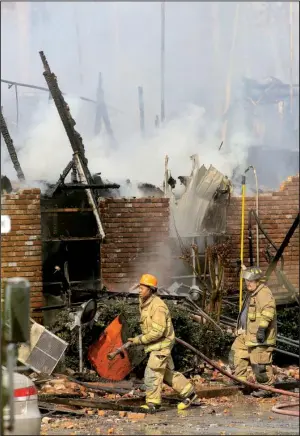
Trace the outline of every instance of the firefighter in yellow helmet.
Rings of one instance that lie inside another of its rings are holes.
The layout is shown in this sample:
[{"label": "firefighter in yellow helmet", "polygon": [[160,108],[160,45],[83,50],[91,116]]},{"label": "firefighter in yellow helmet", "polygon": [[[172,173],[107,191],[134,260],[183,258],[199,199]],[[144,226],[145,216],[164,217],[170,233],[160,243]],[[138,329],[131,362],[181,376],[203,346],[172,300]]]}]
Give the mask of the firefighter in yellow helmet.
[{"label": "firefighter in yellow helmet", "polygon": [[[248,293],[245,298],[237,321],[236,338],[232,346],[229,356],[229,361],[236,377],[246,382],[247,368],[250,362],[254,374],[258,383],[261,384],[272,385],[274,382],[274,378],[272,366],[272,354],[273,350],[276,345],[277,323],[276,318],[276,305],[275,300],[271,291],[264,282],[262,271],[257,267],[243,267],[242,276],[245,280]],[[272,396],[268,391],[261,390],[253,392],[252,396],[261,397]]]},{"label": "firefighter in yellow helmet", "polygon": [[127,339],[135,345],[145,345],[145,353],[149,354],[149,358],[145,372],[146,399],[146,403],[142,408],[154,411],[160,408],[161,402],[162,388],[163,382],[172,387],[182,397],[182,402],[178,404],[178,410],[183,410],[189,407],[193,401],[197,398],[193,386],[181,373],[174,371],[174,365],[171,352],[175,342],[175,334],[169,310],[166,304],[156,295],[157,287],[157,278],[149,274],[145,274],[140,278],[139,293],[141,323],[142,335]]}]

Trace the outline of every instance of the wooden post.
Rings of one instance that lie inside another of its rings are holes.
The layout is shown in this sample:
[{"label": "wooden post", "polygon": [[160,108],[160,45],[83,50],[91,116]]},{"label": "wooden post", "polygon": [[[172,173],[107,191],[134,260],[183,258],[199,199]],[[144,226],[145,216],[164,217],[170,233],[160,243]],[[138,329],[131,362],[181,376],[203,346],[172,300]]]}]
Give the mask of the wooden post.
[{"label": "wooden post", "polygon": [[112,145],[116,147],[117,143],[114,137],[113,131],[111,125],[107,109],[104,98],[104,93],[102,83],[102,76],[101,72],[99,72],[98,79],[98,83],[96,103],[96,108],[95,127],[94,129],[95,135],[99,134],[101,130],[101,119],[102,117],[107,132],[111,139]]},{"label": "wooden post", "polygon": [[143,87],[139,86],[138,89],[139,108],[140,116],[140,127],[141,133],[144,137],[145,132],[145,128],[144,111],[144,106],[143,91]]},{"label": "wooden post", "polygon": [[94,132],[95,136],[99,134],[101,132],[102,122],[102,116],[103,100],[104,94],[103,96],[102,83],[102,76],[100,72],[98,75],[98,81],[96,97],[96,106],[95,119]]},{"label": "wooden post", "polygon": [[17,18],[18,22],[18,29],[16,29],[19,38],[20,56],[20,67],[21,81],[28,81],[30,74],[30,59],[29,50],[30,28],[30,20],[31,2],[18,2],[16,5]]},{"label": "wooden post", "polygon": [[[220,49],[219,14],[219,6],[217,2],[211,2],[212,24],[212,29],[213,51],[213,60],[212,64],[213,66],[213,75],[215,83],[219,84],[220,74],[220,52],[219,47]],[[217,118],[222,114],[218,107],[219,100],[215,97],[214,108],[213,106],[214,113]]]},{"label": "wooden post", "polygon": [[162,1],[161,4],[161,122],[163,123],[165,120],[165,1]]},{"label": "wooden post", "polygon": [[[234,50],[235,50],[237,32],[239,13],[239,8],[240,6],[238,2],[236,5],[234,20],[233,31],[232,42],[229,57],[229,66],[227,76],[226,88],[225,93],[225,100],[224,115],[227,113],[230,106],[231,94],[231,80],[233,65]],[[224,144],[225,142],[227,132],[228,118],[228,116],[227,115],[226,119],[223,124],[222,133],[222,140]]]},{"label": "wooden post", "polygon": [[160,116],[156,115],[155,120],[155,128],[159,128],[160,123],[159,122],[159,117]]},{"label": "wooden post", "polygon": [[82,55],[80,42],[80,38],[79,25],[77,13],[76,8],[77,6],[75,2],[73,6],[74,18],[75,26],[76,38],[77,48],[78,60],[78,64],[79,82],[82,88],[83,85],[83,81],[82,66]]},{"label": "wooden post", "polygon": [[12,162],[17,174],[18,178],[21,182],[25,181],[25,177],[18,159],[16,151],[13,142],[12,138],[10,136],[7,126],[6,122],[1,109],[0,120],[0,126],[2,135],[5,142]]}]

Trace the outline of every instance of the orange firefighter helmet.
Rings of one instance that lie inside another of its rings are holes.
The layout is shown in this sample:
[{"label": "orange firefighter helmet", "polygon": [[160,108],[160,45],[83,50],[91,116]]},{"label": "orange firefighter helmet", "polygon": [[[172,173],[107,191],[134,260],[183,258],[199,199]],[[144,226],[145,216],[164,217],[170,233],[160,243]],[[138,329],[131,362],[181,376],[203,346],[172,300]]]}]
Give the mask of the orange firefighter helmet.
[{"label": "orange firefighter helmet", "polygon": [[157,288],[158,282],[156,277],[150,274],[143,274],[140,280],[140,285],[144,285],[149,287],[152,288]]}]

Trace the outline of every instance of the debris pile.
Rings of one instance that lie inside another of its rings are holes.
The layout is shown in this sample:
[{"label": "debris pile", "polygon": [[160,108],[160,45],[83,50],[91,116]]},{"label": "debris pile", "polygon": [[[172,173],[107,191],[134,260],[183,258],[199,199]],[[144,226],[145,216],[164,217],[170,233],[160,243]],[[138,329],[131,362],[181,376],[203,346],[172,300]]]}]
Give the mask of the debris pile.
[{"label": "debris pile", "polygon": [[[187,311],[182,305],[172,301],[166,301],[171,311],[174,328],[178,336],[191,343],[196,347],[202,350],[204,354],[214,357],[228,354],[232,339],[230,335],[226,333],[222,336],[222,331],[218,331],[207,324],[199,324],[194,322]],[[137,300],[134,304],[130,304],[125,300],[113,300],[103,301],[98,305],[98,309],[95,321],[92,328],[83,326],[82,333],[84,347],[83,354],[84,367],[88,370],[92,368],[88,358],[88,347],[98,339],[104,330],[118,315],[122,315],[126,318],[126,322],[128,330],[128,337],[140,334],[139,316]],[[78,358],[78,332],[70,331],[66,326],[70,321],[68,311],[62,311],[51,328],[52,332],[69,344],[65,354],[65,366],[77,372],[79,367]],[[184,371],[197,366],[200,362],[187,350],[176,344],[174,348],[173,356],[175,365],[178,370]],[[144,364],[143,362],[134,370],[139,376],[143,377]]]}]

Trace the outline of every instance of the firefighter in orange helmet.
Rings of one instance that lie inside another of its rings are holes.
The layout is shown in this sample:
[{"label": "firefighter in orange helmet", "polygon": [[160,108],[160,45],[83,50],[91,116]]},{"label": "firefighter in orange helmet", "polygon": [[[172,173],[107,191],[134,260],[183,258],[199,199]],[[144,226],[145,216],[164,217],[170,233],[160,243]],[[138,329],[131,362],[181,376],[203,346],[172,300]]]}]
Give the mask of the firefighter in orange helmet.
[{"label": "firefighter in orange helmet", "polygon": [[178,410],[183,410],[189,407],[193,401],[197,398],[193,386],[181,373],[174,371],[174,365],[171,352],[175,342],[175,334],[169,310],[167,306],[156,294],[158,283],[155,276],[148,274],[143,274],[140,280],[139,293],[141,323],[142,335],[127,339],[135,345],[144,345],[145,351],[149,356],[145,372],[146,399],[146,403],[142,408],[154,411],[160,407],[161,403],[162,388],[163,382],[172,387],[182,398],[182,402],[178,404]]}]

